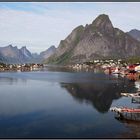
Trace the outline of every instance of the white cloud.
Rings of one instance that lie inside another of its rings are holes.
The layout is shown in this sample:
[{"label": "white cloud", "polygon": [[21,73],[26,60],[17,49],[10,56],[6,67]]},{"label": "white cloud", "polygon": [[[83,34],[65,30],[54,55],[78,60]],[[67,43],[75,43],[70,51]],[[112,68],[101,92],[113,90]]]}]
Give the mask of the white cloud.
[{"label": "white cloud", "polygon": [[[125,31],[129,31],[131,29],[135,28],[140,29],[140,20],[139,16],[140,10],[140,4],[138,3],[134,3],[128,4],[130,3],[123,4],[117,3],[119,4],[105,3],[91,3],[89,7],[83,6],[85,3],[77,4],[77,8],[65,8],[61,9],[59,8],[55,8],[56,3],[54,3],[54,8],[47,9],[50,6],[46,4],[44,4],[44,6],[46,5],[46,10],[43,6],[43,12],[39,13],[31,11],[25,11],[13,9],[0,9],[0,46],[8,45],[9,43],[11,44],[20,46],[25,45],[33,52],[39,52],[44,50],[48,48],[49,46],[54,45],[58,46],[60,40],[65,39],[68,34],[77,26],[83,24],[81,25],[85,25],[86,23],[90,24],[99,14],[105,13],[109,15],[111,20],[112,20],[114,26],[119,28]],[[62,7],[65,7],[65,4],[63,4]],[[52,2],[51,6],[53,6]],[[37,7],[37,3],[35,6]],[[93,4],[93,9],[92,7]],[[81,8],[79,7],[82,6]]]}]

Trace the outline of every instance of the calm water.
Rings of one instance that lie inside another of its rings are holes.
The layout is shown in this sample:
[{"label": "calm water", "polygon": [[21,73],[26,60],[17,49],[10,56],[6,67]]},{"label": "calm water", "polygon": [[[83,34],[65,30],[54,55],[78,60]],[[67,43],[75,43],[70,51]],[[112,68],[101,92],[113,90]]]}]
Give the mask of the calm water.
[{"label": "calm water", "polygon": [[128,81],[127,79],[119,77],[104,74],[97,71],[95,72],[75,72],[64,70],[57,69],[53,70],[47,69],[42,71],[30,72],[0,73],[0,138],[109,138],[132,137],[140,137],[139,131],[136,132],[136,130],[140,130],[140,124],[132,124],[124,123],[120,122],[114,118],[114,114],[108,110],[112,106],[124,106],[137,107],[137,104],[131,104],[131,98],[120,97],[120,92],[135,92],[137,89],[137,83]]}]

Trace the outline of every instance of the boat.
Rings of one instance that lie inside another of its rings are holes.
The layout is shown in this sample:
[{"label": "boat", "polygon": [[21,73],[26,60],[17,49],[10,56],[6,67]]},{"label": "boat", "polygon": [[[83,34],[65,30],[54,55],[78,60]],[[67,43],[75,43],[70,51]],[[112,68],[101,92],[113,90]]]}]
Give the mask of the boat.
[{"label": "boat", "polygon": [[122,113],[122,112],[135,113],[140,113],[140,109],[129,108],[125,107],[120,108],[118,107],[112,107],[111,106],[110,111]]},{"label": "boat", "polygon": [[136,121],[140,121],[140,109],[129,108],[125,107],[114,107],[110,108],[110,111],[117,113],[115,114],[115,118],[122,120],[127,120]]},{"label": "boat", "polygon": [[138,93],[121,93],[121,96],[130,97],[140,97],[140,92],[136,92]]}]

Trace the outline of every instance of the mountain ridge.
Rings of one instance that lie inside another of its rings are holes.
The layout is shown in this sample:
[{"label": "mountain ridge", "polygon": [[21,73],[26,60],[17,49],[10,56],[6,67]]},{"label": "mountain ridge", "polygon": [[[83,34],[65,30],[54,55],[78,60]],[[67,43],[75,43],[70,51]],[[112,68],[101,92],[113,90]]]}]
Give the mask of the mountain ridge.
[{"label": "mountain ridge", "polygon": [[60,41],[60,43],[55,53],[47,59],[46,59],[45,63],[58,64],[65,64],[80,63],[93,60],[93,59],[102,58],[125,58],[133,56],[138,56],[140,53],[140,42],[128,34],[117,28],[114,28],[112,23],[108,15],[102,14],[97,17],[91,24],[85,26],[85,27],[81,25],[75,28],[64,40]]},{"label": "mountain ridge", "polygon": [[46,57],[47,59],[47,55],[50,56],[55,50],[56,49],[54,45],[52,48],[52,46],[45,51],[44,51],[39,54],[35,53],[31,53],[27,48],[26,46],[22,46],[19,50],[17,46],[12,46],[11,44],[9,45],[4,47],[0,47],[0,62],[13,64],[20,63],[42,63],[42,62]]},{"label": "mountain ridge", "polygon": [[53,45],[51,46],[47,49],[44,51],[40,52],[39,56],[40,54],[40,58],[41,56],[44,60],[45,59],[52,55],[56,50],[55,46]]},{"label": "mountain ridge", "polygon": [[126,33],[128,34],[135,39],[139,41],[140,41],[140,30],[134,29],[133,29],[128,32]]}]

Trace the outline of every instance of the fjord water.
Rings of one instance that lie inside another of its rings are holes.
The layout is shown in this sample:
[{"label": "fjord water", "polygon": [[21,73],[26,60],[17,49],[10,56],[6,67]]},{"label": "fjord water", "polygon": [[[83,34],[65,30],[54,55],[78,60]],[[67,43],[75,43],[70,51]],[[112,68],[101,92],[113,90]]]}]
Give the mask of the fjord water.
[{"label": "fjord water", "polygon": [[113,113],[108,110],[112,106],[125,106],[136,107],[136,104],[132,104],[130,98],[121,97],[120,94],[122,92],[134,92],[138,89],[135,86],[135,82],[128,81],[127,79],[111,75],[106,75],[103,73],[97,71],[93,72],[76,72],[64,70],[51,70],[47,68],[41,71],[31,72],[10,72],[0,73],[0,138],[109,138],[132,137],[137,137],[136,132],[132,133],[137,125],[125,124],[115,119]]}]

